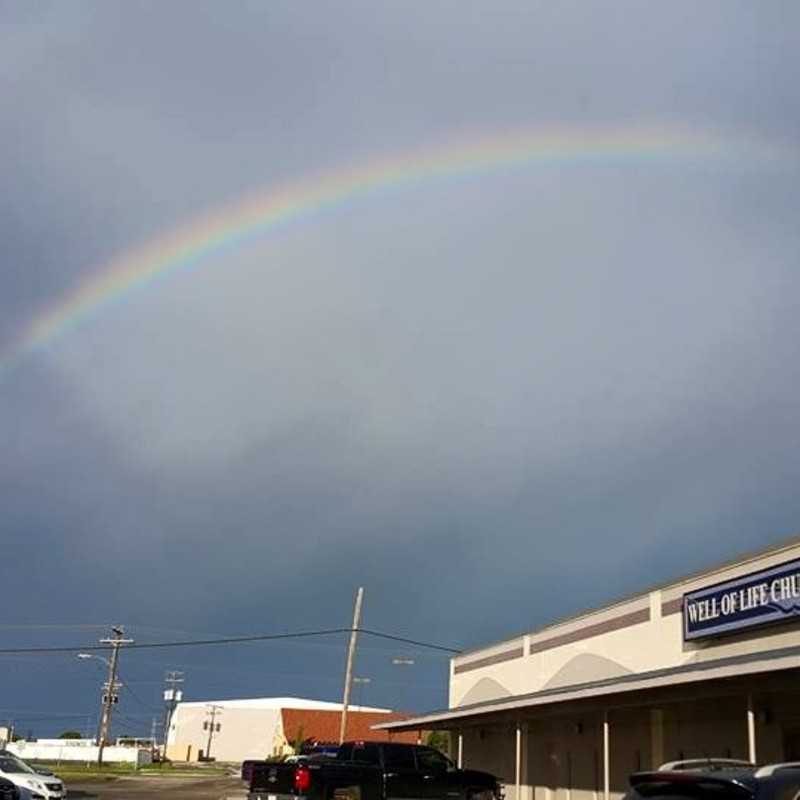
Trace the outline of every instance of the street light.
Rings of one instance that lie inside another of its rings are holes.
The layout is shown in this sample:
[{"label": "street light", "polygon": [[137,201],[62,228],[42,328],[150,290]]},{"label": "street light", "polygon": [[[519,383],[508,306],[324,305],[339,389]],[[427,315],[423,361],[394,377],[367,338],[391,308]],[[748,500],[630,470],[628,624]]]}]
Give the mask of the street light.
[{"label": "street light", "polygon": [[106,666],[110,666],[109,660],[104,657],[93,654],[87,653],[78,653],[77,656],[78,659],[83,660],[94,659],[102,661]]},{"label": "street light", "polygon": [[[103,662],[106,666],[110,666],[110,662],[102,656],[83,652],[77,654],[77,658],[80,660],[86,661],[94,659]],[[98,727],[95,735],[97,740],[99,741],[100,731],[100,723],[101,725],[100,717],[98,717]],[[90,736],[90,732],[88,732]]]},{"label": "street light", "polygon": [[[113,687],[106,682],[103,687],[104,695],[101,696],[101,708],[113,703],[118,689],[122,687],[121,681],[115,680]],[[113,668],[110,660],[102,656],[95,654],[82,652],[77,654],[77,658],[82,661],[95,660],[102,662],[110,670]],[[101,736],[103,735],[101,730],[103,722],[101,713],[98,722],[97,740],[99,745]],[[106,696],[108,696],[108,704],[106,701]]]}]

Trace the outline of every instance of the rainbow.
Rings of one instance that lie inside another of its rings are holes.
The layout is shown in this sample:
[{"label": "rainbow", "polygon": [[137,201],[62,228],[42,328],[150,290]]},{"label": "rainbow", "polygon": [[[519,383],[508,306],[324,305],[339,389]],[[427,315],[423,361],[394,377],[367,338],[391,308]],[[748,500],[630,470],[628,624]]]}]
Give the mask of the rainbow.
[{"label": "rainbow", "polygon": [[88,278],[29,321],[0,354],[0,376],[26,356],[44,348],[113,302],[179,271],[192,269],[229,248],[234,248],[293,223],[309,219],[360,198],[436,180],[545,166],[596,164],[645,164],[664,161],[721,162],[742,166],[757,162],[796,163],[799,151],[778,144],[673,126],[660,127],[634,126],[623,128],[569,129],[560,127],[468,137],[443,146],[414,150],[323,172],[252,195],[186,223],[122,254],[92,272]]}]

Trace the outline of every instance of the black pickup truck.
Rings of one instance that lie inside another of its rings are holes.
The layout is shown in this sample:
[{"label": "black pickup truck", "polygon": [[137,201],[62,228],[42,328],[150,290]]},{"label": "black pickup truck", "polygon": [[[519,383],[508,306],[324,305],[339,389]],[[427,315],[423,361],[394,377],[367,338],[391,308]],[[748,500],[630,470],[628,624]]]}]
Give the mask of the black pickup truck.
[{"label": "black pickup truck", "polygon": [[484,772],[456,769],[450,760],[434,748],[393,742],[350,742],[342,745],[334,758],[302,761],[295,763],[251,763],[249,770],[249,800],[501,800],[500,786],[496,777]]}]

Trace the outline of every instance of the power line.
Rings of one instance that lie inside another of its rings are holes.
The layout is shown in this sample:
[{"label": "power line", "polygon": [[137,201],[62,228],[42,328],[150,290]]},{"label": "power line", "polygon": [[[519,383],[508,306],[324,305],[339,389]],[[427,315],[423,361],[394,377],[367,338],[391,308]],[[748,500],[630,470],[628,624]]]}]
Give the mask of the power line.
[{"label": "power line", "polygon": [[126,691],[139,705],[147,710],[151,713],[157,709],[156,707],[147,703],[143,700],[134,692],[129,683],[125,681],[123,677],[120,675],[120,679],[121,685]]},{"label": "power line", "polygon": [[94,630],[108,628],[109,624],[12,624],[0,623],[0,629],[5,630]]},{"label": "power line", "polygon": [[361,634],[404,643],[435,650],[457,654],[463,652],[459,649],[447,646],[424,642],[375,631],[364,629],[360,629]]},{"label": "power line", "polygon": [[[230,645],[281,640],[297,639],[340,634],[349,634],[353,632],[353,628],[335,628],[311,631],[279,634],[267,634],[211,639],[137,643],[126,645],[126,650],[170,648],[193,646],[207,646]],[[107,651],[110,647],[102,645],[88,645],[45,647],[0,648],[0,655],[43,654]],[[456,654],[461,653],[460,649],[442,645],[420,641],[371,630],[359,629],[360,634],[403,643],[429,649]]]},{"label": "power line", "polygon": [[[141,649],[148,649],[195,646],[225,645],[286,639],[292,639],[346,633],[351,631],[346,628],[339,628],[295,633],[243,636],[212,639],[184,640],[161,642],[139,643],[126,646],[126,650]],[[104,652],[108,650],[108,645],[89,645],[45,647],[0,648],[0,655],[46,653],[72,653],[77,651],[86,652],[100,651]]]},{"label": "power line", "polygon": [[[39,714],[50,714],[50,711],[28,710],[24,710],[8,708],[0,708],[0,714],[7,714],[18,715],[28,714],[32,715]],[[70,712],[56,711],[55,714],[62,716],[86,716],[86,712],[74,713]]]},{"label": "power line", "polygon": [[36,715],[14,714],[13,719],[18,722],[20,721],[31,722],[47,722],[57,720],[67,720],[80,719],[85,720],[89,715],[85,713],[81,714],[59,715],[50,715],[42,716]]}]

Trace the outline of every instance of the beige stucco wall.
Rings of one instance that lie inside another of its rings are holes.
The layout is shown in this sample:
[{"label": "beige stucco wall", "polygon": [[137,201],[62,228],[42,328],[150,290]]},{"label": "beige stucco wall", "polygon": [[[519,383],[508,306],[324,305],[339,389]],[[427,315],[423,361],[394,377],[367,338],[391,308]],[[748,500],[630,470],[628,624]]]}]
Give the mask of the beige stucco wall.
[{"label": "beige stucco wall", "polygon": [[[655,698],[651,704],[638,707],[612,708],[608,711],[610,751],[610,795],[617,800],[627,791],[628,777],[632,772],[656,768],[665,761],[687,758],[725,757],[746,759],[748,755],[747,726],[747,690],[712,699],[697,698],[659,703]],[[595,709],[582,712],[573,708],[570,713],[545,717],[522,717],[521,724],[524,730],[520,800],[602,800],[604,788],[603,769],[603,722],[605,714]],[[758,761],[762,763],[779,762],[796,756],[785,748],[788,737],[793,735],[800,750],[800,691],[770,690],[770,679],[753,679],[752,688],[757,694],[756,740]],[[463,735],[463,766],[487,771],[498,776],[504,784],[506,800],[516,800],[515,773],[516,734],[514,721],[505,724],[472,722],[470,727],[454,730],[454,736]]]},{"label": "beige stucco wall", "polygon": [[[686,663],[800,644],[800,625],[761,629],[740,635],[708,640],[702,643],[684,643],[682,629],[682,614],[678,612],[662,616],[662,604],[679,599],[685,592],[773,566],[800,557],[800,541],[696,576],[519,637],[462,655],[452,660],[449,701],[451,707],[616,676],[678,666]],[[649,612],[649,620],[571,642],[550,646],[530,654],[530,647],[542,647],[545,642],[618,619]],[[492,660],[518,648],[522,644],[524,656],[463,671],[464,667],[485,660]]]},{"label": "beige stucco wall", "polygon": [[[229,708],[223,709],[216,720],[220,725],[220,731],[213,734],[211,749],[211,757],[218,761],[236,762],[251,758],[256,759],[272,755],[283,742],[282,720],[280,710],[274,709]],[[203,722],[210,719],[204,705],[179,704],[173,716],[168,742],[167,756],[174,761],[197,761],[200,751],[206,754],[208,742],[208,731],[203,729]]]}]

